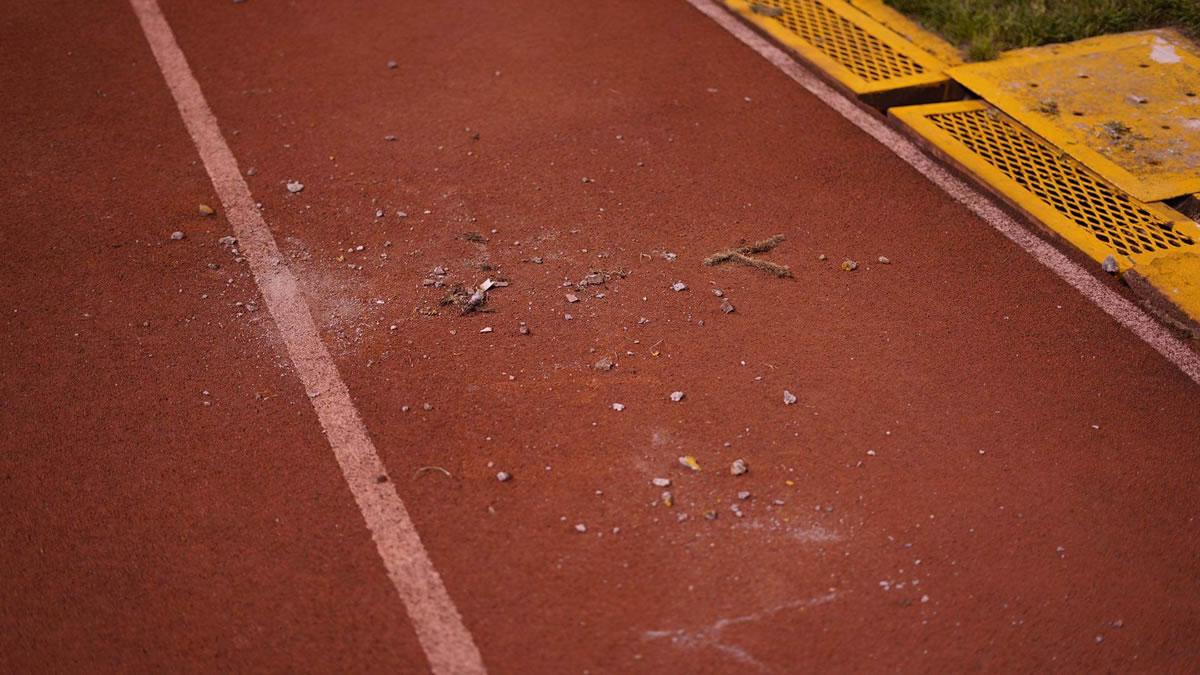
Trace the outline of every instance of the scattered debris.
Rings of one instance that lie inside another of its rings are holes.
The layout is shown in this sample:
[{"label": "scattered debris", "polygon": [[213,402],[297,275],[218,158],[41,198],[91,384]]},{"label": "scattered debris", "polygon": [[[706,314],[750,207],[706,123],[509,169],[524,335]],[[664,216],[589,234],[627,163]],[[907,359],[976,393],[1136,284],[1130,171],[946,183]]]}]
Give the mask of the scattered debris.
[{"label": "scattered debris", "polygon": [[721,303],[720,308],[722,312],[727,314],[732,313],[736,311],[734,306],[727,298],[723,298]]},{"label": "scattered debris", "polygon": [[686,394],[682,391],[675,391],[670,394],[670,400],[673,402],[679,402],[683,400]]},{"label": "scattered debris", "polygon": [[1105,273],[1114,274],[1120,269],[1116,260],[1111,254],[1102,261],[1102,268]]},{"label": "scattered debris", "polygon": [[693,471],[700,471],[701,468],[694,456],[688,455],[679,457],[678,460],[679,464]]},{"label": "scattered debris", "polygon": [[756,3],[751,3],[750,8],[753,13],[770,17],[778,17],[783,15],[784,11],[781,7],[777,7]]},{"label": "scattered debris", "polygon": [[606,372],[612,369],[615,365],[613,361],[610,357],[603,357],[595,362],[593,365],[594,369],[599,371]]},{"label": "scattered debris", "polygon": [[840,268],[844,271],[851,272],[857,269],[858,265],[856,261],[850,259],[846,259],[841,263]]},{"label": "scattered debris", "polygon": [[466,241],[474,243],[484,244],[488,243],[488,239],[478,232],[467,232],[462,234],[462,238]]},{"label": "scattered debris", "polygon": [[227,235],[222,237],[217,242],[222,245],[231,247],[237,245],[238,241],[235,237]]},{"label": "scattered debris", "polygon": [[671,486],[671,480],[668,478],[661,477],[657,477],[652,480],[652,484],[657,487],[663,488]]},{"label": "scattered debris", "polygon": [[198,207],[199,214],[202,216],[209,216],[214,215],[215,211],[211,206],[202,203]]},{"label": "scattered debris", "polygon": [[730,469],[731,474],[737,476],[742,475],[748,472],[748,466],[744,459],[739,458],[732,463]]},{"label": "scattered debris", "polygon": [[793,277],[790,269],[786,266],[752,257],[750,254],[755,254],[769,252],[786,238],[780,234],[752,244],[717,252],[707,258],[703,261],[705,265],[713,266],[728,262],[750,266],[770,273],[779,278],[786,278]]},{"label": "scattered debris", "polygon": [[1058,115],[1060,110],[1057,101],[1051,100],[1043,100],[1038,103],[1037,111],[1041,113],[1052,116]]},{"label": "scattered debris", "polygon": [[496,474],[497,481],[502,482],[508,482],[511,478],[511,474],[505,471],[501,471]]},{"label": "scattered debris", "polygon": [[415,480],[419,478],[426,473],[433,471],[439,472],[452,479],[452,474],[445,468],[438,466],[422,466],[415,471],[413,478]]},{"label": "scattered debris", "polygon": [[717,297],[724,297],[724,293],[721,289],[717,288],[713,288],[712,293]]},{"label": "scattered debris", "polygon": [[785,405],[794,405],[797,401],[797,397],[793,393],[788,390],[784,390],[783,395],[783,401]]},{"label": "scattered debris", "polygon": [[684,282],[680,281],[676,281],[671,287],[674,292],[680,292],[688,289],[688,286]]},{"label": "scattered debris", "polygon": [[660,502],[665,506],[670,507],[674,505],[673,495],[671,491],[663,491],[660,496]]},{"label": "scattered debris", "polygon": [[170,239],[174,241],[179,241],[185,239],[185,233],[181,231],[175,231],[170,235]]},{"label": "scattered debris", "polygon": [[288,181],[286,184],[286,188],[288,192],[293,194],[301,192],[304,188],[304,186],[301,182],[297,181]]},{"label": "scattered debris", "polygon": [[1132,132],[1131,128],[1119,120],[1113,120],[1104,123],[1101,127],[1104,133],[1114,140],[1121,140]]}]

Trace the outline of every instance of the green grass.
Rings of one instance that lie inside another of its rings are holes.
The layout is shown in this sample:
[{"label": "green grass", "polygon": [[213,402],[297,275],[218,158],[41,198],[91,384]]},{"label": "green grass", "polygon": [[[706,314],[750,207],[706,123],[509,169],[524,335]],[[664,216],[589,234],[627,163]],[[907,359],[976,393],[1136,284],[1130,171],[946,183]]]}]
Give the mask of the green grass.
[{"label": "green grass", "polygon": [[1200,0],[885,0],[890,4],[963,48],[971,61],[993,58],[1000,50],[1076,40],[1097,35],[1150,28],[1174,26],[1195,37],[1200,35]]}]

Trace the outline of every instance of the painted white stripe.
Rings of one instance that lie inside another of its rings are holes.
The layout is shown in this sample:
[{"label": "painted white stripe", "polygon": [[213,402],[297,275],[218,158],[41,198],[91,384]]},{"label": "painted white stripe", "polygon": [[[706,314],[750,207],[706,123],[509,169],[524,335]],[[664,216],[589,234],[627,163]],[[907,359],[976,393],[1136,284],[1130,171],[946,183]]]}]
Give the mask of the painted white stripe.
[{"label": "painted white stripe", "polygon": [[1107,287],[1091,273],[1018,223],[986,196],[951,174],[911,141],[822,80],[781,49],[751,29],[711,0],[686,0],[693,6],[778,68],[806,90],[885,146],[956,200],[987,222],[1174,364],[1196,383],[1200,385],[1200,357],[1138,306]]},{"label": "painted white stripe", "polygon": [[268,227],[255,205],[248,187],[170,27],[155,0],[130,0],[187,128],[220,199],[272,317],[278,327],[296,371],[305,388],[346,481],[372,535],[392,583],[402,599],[431,669],[436,673],[485,673],[481,655],[433,566],[393,482],[376,480],[387,473],[330,355],[322,343],[295,276],[287,266]]}]

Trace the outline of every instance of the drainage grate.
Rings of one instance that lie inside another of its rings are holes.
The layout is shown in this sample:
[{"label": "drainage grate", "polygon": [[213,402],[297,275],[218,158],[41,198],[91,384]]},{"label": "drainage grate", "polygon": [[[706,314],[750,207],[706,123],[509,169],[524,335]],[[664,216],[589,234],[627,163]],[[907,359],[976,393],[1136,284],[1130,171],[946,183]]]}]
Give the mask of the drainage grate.
[{"label": "drainage grate", "polygon": [[948,82],[944,65],[934,56],[843,0],[725,0],[729,6],[786,45],[801,53],[858,94]]},{"label": "drainage grate", "polygon": [[873,82],[921,74],[925,72],[924,67],[880,40],[817,0],[760,0],[754,4],[774,8],[783,12],[775,18],[791,31],[866,81]]},{"label": "drainage grate", "polygon": [[972,104],[954,104],[955,110],[926,113],[926,119],[1046,205],[1117,253],[1128,256],[1159,252],[1194,245],[1193,238],[1174,229],[1174,221],[1156,212],[1162,207],[1148,205],[1121,192],[1001,113],[981,102]]}]

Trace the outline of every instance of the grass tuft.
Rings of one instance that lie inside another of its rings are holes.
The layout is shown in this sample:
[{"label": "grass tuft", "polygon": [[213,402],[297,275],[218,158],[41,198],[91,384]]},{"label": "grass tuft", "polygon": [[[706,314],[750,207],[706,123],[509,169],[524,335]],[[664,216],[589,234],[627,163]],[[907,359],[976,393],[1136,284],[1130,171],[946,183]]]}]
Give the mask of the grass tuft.
[{"label": "grass tuft", "polygon": [[1193,37],[1200,37],[1200,0],[885,0],[890,4],[963,48],[970,60],[992,59],[1002,50],[1077,40],[1098,35],[1162,27],[1176,27]]}]

